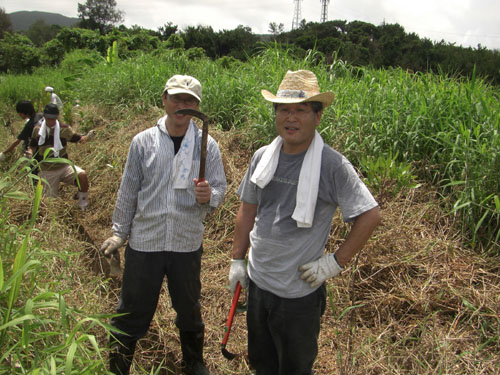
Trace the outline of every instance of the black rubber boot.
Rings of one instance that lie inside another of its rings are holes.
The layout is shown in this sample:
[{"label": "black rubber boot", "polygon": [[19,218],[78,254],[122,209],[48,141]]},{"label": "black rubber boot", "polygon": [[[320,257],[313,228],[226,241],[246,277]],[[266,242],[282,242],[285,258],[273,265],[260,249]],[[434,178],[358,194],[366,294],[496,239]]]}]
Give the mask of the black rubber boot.
[{"label": "black rubber boot", "polygon": [[111,345],[111,351],[109,357],[110,372],[117,375],[129,375],[129,373],[132,362],[136,344],[135,340],[134,342],[126,343],[125,346],[117,342],[113,342]]},{"label": "black rubber boot", "polygon": [[210,374],[208,370],[205,366],[203,360],[204,331],[196,332],[192,332],[180,331],[181,346],[184,365],[183,371],[184,375],[208,375]]}]

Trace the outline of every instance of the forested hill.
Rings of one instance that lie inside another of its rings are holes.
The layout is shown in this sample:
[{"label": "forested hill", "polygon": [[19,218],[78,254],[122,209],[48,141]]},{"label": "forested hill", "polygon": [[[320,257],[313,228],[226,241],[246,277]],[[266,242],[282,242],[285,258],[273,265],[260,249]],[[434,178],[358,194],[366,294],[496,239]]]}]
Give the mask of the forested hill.
[{"label": "forested hill", "polygon": [[8,15],[12,23],[12,27],[15,32],[28,30],[36,21],[42,20],[48,25],[59,25],[65,27],[70,27],[76,24],[80,19],[72,17],[67,17],[63,15],[55,13],[46,12],[38,11],[19,11],[17,12],[9,13]]}]

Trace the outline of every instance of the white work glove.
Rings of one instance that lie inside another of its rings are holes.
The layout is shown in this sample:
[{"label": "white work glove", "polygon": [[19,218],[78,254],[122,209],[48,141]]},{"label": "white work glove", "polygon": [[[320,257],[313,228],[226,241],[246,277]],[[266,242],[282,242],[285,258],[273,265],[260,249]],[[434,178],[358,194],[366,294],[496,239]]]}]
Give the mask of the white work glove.
[{"label": "white work glove", "polygon": [[6,158],[4,153],[2,152],[0,152],[0,161],[4,161],[5,159]]},{"label": "white work glove", "polygon": [[93,129],[91,130],[87,133],[85,137],[86,137],[86,140],[92,140],[97,134],[97,132]]},{"label": "white work glove", "polygon": [[125,243],[125,239],[122,238],[116,235],[114,235],[105,240],[100,249],[103,254],[107,257],[109,257],[115,253],[116,253],[119,248]]},{"label": "white work glove", "polygon": [[326,280],[333,277],[337,276],[344,268],[339,265],[336,260],[334,254],[326,254],[317,260],[303,265],[299,267],[299,271],[302,272],[301,279],[309,283],[312,288],[319,286]]},{"label": "white work glove", "polygon": [[242,288],[247,288],[249,283],[249,278],[247,272],[246,262],[245,259],[232,259],[230,268],[229,277],[229,284],[232,294],[234,294],[236,289],[237,282],[240,282]]}]

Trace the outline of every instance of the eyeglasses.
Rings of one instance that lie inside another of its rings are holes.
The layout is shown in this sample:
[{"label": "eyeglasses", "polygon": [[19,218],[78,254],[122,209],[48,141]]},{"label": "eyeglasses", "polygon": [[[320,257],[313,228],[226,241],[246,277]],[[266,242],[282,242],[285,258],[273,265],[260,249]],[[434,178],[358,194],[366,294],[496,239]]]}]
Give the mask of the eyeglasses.
[{"label": "eyeglasses", "polygon": [[198,100],[190,95],[184,98],[182,98],[174,94],[175,95],[167,95],[167,98],[172,102],[177,105],[184,103],[185,105],[190,106],[196,106],[194,105],[198,104]]},{"label": "eyeglasses", "polygon": [[313,110],[304,108],[299,108],[295,110],[291,110],[288,108],[278,108],[276,111],[276,115],[281,118],[287,118],[292,115],[298,118],[303,118],[310,114]]}]

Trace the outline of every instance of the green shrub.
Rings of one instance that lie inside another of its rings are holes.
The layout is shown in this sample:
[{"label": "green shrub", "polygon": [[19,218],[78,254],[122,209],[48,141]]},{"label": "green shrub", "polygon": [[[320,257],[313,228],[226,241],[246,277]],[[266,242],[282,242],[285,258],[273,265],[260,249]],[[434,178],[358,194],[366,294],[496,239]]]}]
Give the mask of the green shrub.
[{"label": "green shrub", "polygon": [[5,33],[3,39],[0,39],[0,72],[18,73],[31,72],[33,68],[40,65],[40,57],[38,49],[37,49],[29,38],[23,35],[15,33],[16,34]]},{"label": "green shrub", "polygon": [[404,188],[415,188],[420,185],[416,182],[416,176],[412,174],[412,166],[406,162],[402,161],[398,161],[398,154],[392,155],[389,152],[389,155],[369,156],[362,155],[361,160],[361,166],[365,177],[365,181],[370,188],[383,194],[388,194],[395,195]]},{"label": "green shrub", "polygon": [[204,49],[200,47],[192,47],[194,48],[189,48],[187,51],[187,56],[189,60],[197,60],[206,57],[206,55]]},{"label": "green shrub", "polygon": [[57,39],[52,39],[52,40],[44,44],[41,50],[41,55],[40,60],[42,64],[47,65],[52,65],[50,66],[59,65],[63,61],[65,52],[63,44]]},{"label": "green shrub", "polygon": [[95,50],[102,54],[106,53],[106,50],[108,43],[106,38],[100,35],[98,31],[91,30],[78,28],[63,28],[59,33],[56,38],[62,43],[64,47],[66,52],[70,52],[76,49],[88,49]]},{"label": "green shrub", "polygon": [[184,39],[178,34],[171,34],[168,38],[163,44],[164,49],[165,48],[172,49],[180,48],[184,48],[185,42],[184,44]]},{"label": "green shrub", "polygon": [[82,49],[77,49],[65,55],[63,60],[61,63],[61,67],[62,71],[73,74],[74,73],[81,73],[91,68],[100,63],[104,63],[104,59],[98,52],[94,50]]},{"label": "green shrub", "polygon": [[225,69],[231,69],[233,68],[240,63],[240,60],[237,59],[231,56],[224,56],[216,60],[216,63]]}]

